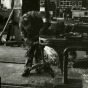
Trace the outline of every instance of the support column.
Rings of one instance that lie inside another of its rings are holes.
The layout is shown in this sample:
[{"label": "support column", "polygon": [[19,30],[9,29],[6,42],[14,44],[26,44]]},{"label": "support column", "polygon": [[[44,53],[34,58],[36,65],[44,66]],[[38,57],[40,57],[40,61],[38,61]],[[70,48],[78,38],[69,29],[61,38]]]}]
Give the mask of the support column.
[{"label": "support column", "polygon": [[45,0],[45,11],[48,12],[49,10],[50,4],[50,0]]},{"label": "support column", "polygon": [[0,1],[0,8],[1,6],[1,0]]},{"label": "support column", "polygon": [[60,15],[60,10],[59,12],[60,8],[60,0],[56,0],[56,17],[59,17]]}]

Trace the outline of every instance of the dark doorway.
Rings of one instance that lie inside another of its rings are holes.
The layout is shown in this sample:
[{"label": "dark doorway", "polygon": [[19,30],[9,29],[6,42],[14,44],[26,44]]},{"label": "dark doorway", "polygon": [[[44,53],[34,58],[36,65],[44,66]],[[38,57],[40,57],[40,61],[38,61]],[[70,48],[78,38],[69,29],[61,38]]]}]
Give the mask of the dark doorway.
[{"label": "dark doorway", "polygon": [[88,0],[82,0],[82,7],[88,7]]}]

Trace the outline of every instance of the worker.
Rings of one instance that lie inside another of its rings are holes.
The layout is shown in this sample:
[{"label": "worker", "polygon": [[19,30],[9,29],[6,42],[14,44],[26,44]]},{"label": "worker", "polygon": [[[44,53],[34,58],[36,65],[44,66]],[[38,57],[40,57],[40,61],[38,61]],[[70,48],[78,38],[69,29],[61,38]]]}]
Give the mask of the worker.
[{"label": "worker", "polygon": [[45,18],[43,22],[43,16],[41,16],[41,13],[37,11],[30,11],[25,14],[20,18],[19,27],[21,31],[21,34],[25,41],[26,39],[28,47],[26,54],[25,53],[26,60],[23,73],[22,74],[23,77],[28,76],[30,74],[29,69],[32,67],[33,63],[33,58],[35,55],[35,62],[38,63],[39,63],[41,54],[41,52],[39,48],[39,42],[38,44],[39,39],[39,35],[41,35],[45,32],[45,28],[46,30],[50,25],[49,21],[46,19],[50,16],[46,15],[45,14]]}]

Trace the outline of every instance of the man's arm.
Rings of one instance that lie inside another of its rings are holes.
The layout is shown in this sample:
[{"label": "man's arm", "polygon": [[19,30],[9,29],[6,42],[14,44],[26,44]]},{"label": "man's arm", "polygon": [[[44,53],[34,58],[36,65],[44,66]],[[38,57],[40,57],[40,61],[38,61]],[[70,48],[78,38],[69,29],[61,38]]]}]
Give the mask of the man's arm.
[{"label": "man's arm", "polygon": [[44,35],[45,33],[51,25],[50,21],[46,18],[43,20],[44,24],[43,22],[43,27],[41,29],[39,33],[39,35]]}]

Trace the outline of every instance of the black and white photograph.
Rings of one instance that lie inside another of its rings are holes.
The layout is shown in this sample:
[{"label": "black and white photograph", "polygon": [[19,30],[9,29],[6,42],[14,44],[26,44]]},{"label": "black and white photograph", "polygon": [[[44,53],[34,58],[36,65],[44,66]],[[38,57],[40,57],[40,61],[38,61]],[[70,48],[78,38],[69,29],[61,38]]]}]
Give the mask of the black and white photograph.
[{"label": "black and white photograph", "polygon": [[88,0],[0,0],[0,88],[88,88]]}]

